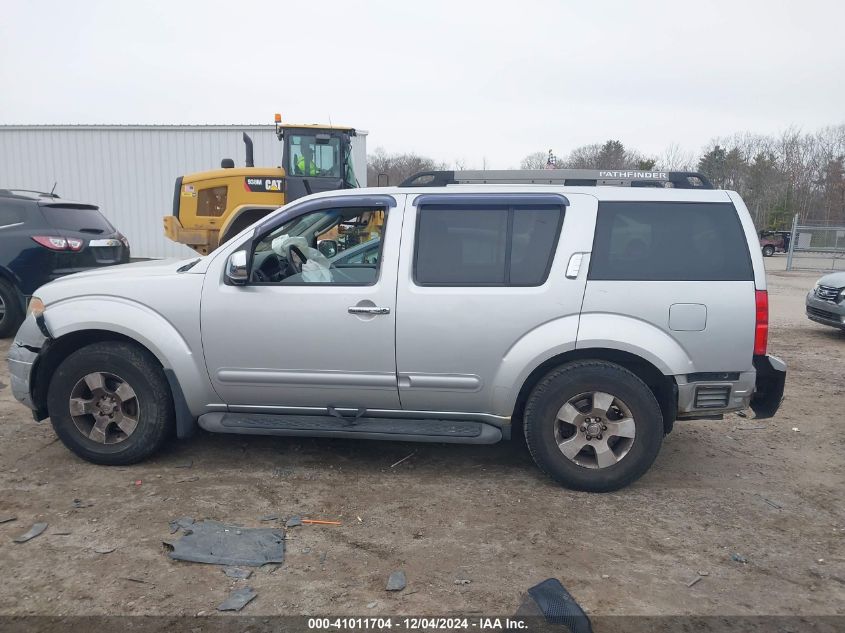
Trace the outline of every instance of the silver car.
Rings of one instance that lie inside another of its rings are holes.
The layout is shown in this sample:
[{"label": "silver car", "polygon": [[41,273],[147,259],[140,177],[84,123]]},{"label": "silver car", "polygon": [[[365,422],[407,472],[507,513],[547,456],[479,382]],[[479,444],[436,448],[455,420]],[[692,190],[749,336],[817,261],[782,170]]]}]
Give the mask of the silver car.
[{"label": "silver car", "polygon": [[[280,209],[207,256],[189,261],[133,264],[69,277],[41,287],[9,353],[13,392],[40,420],[49,417],[58,436],[73,452],[97,464],[128,464],[148,457],[173,435],[186,438],[198,427],[210,432],[486,444],[510,438],[516,422],[538,466],[556,481],[578,490],[607,491],[627,485],[647,471],[676,420],[714,417],[751,406],[760,418],[775,415],[783,394],[786,365],[766,352],[768,308],[763,261],[750,215],[737,193],[684,185],[698,177],[657,172],[606,172],[596,173],[542,172],[483,172],[483,180],[497,176],[499,184],[477,184],[467,173],[436,174],[430,185],[341,191],[309,196]],[[329,260],[317,247],[330,239],[340,251]],[[632,186],[642,177],[650,185],[672,182],[676,187]],[[368,256],[342,257],[352,247]]]},{"label": "silver car", "polygon": [[815,322],[845,330],[845,272],[835,272],[827,275],[818,280],[813,290],[809,292],[806,298],[806,311],[807,317]]}]

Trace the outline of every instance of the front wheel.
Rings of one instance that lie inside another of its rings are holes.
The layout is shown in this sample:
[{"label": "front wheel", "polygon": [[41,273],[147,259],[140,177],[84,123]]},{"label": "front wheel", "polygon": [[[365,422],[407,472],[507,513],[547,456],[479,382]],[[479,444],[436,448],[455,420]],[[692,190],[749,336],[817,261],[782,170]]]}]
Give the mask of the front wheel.
[{"label": "front wheel", "polygon": [[566,487],[593,492],[604,492],[619,489],[635,481],[645,473],[657,457],[663,438],[663,420],[659,405],[649,387],[633,373],[618,365],[603,361],[579,361],[564,365],[550,372],[536,385],[526,403],[524,429],[527,445],[537,465],[548,475]]},{"label": "front wheel", "polygon": [[150,353],[135,345],[122,342],[102,342],[86,346],[69,355],[57,368],[50,382],[48,394],[48,410],[54,430],[65,445],[82,458],[97,464],[125,465],[141,461],[156,452],[168,437],[175,425],[175,415],[169,387],[160,365]]},{"label": "front wheel", "polygon": [[765,245],[762,250],[762,253],[764,257],[770,257],[774,255],[775,251],[775,250],[774,246],[769,245]]}]

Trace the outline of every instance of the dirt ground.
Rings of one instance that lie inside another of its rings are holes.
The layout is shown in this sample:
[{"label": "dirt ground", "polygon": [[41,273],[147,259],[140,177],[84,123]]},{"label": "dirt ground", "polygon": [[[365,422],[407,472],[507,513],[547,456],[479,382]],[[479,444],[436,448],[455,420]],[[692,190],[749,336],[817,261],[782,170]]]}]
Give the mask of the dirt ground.
[{"label": "dirt ground", "polygon": [[[249,584],[259,593],[243,614],[403,614],[514,613],[521,591],[548,577],[557,577],[590,614],[800,615],[845,614],[845,446],[842,429],[845,400],[845,335],[805,319],[802,299],[819,274],[782,272],[784,257],[768,259],[772,321],[769,349],[789,364],[786,398],[777,417],[764,422],[732,415],[721,421],[678,422],[651,471],[634,486],[604,496],[572,492],[553,485],[534,466],[521,440],[490,447],[204,435],[175,444],[151,461],[127,468],[97,467],[79,460],[58,442],[49,423],[36,424],[6,388],[0,390],[0,514],[18,517],[0,525],[0,566],[5,580],[0,596],[1,615],[145,614],[190,615],[212,613],[232,588]],[[267,514],[343,521],[341,526],[306,526],[289,529],[286,562],[275,570],[259,568],[248,581],[232,581],[216,566],[172,561],[161,544],[170,537],[168,522],[178,517],[210,518],[257,528]],[[385,592],[387,575],[398,569],[405,570],[409,584],[402,593]],[[22,545],[11,541],[39,520],[50,524],[45,533]],[[9,383],[6,365],[1,363],[0,383]],[[732,561],[734,552],[748,563]],[[9,341],[1,341],[3,358]]]}]

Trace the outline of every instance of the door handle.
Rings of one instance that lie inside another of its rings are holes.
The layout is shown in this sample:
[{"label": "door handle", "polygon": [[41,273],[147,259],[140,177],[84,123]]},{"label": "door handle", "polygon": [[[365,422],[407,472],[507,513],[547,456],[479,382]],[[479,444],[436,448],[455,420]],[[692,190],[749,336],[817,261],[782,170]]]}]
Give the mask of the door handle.
[{"label": "door handle", "polygon": [[387,307],[363,306],[353,306],[348,308],[348,312],[351,314],[383,315],[389,314],[391,309]]}]

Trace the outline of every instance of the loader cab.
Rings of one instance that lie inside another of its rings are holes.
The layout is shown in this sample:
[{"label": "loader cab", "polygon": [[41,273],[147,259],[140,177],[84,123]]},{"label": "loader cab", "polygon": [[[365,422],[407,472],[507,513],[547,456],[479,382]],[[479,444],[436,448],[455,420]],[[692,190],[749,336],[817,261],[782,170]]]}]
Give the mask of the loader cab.
[{"label": "loader cab", "polygon": [[278,138],[283,142],[283,157],[282,166],[286,174],[286,202],[314,193],[357,187],[358,183],[354,173],[351,139],[356,134],[354,129],[315,125],[305,126],[288,126],[277,122],[276,129]]}]

